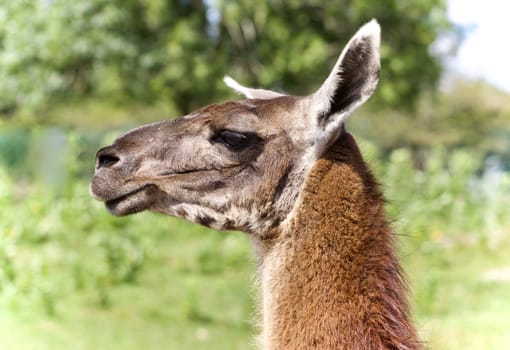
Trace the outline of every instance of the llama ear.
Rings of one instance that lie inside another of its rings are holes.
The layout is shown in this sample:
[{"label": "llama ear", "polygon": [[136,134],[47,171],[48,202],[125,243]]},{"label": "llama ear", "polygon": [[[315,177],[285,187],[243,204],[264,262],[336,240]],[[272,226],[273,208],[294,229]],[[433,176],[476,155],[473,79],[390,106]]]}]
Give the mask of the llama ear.
[{"label": "llama ear", "polygon": [[229,87],[233,89],[237,92],[244,95],[247,99],[272,99],[286,95],[280,93],[269,90],[262,89],[258,89],[246,87],[240,84],[232,78],[226,75],[223,80],[225,84]]},{"label": "llama ear", "polygon": [[320,88],[311,97],[311,116],[318,119],[317,124],[321,131],[330,130],[334,135],[339,131],[348,115],[356,108],[365,102],[372,94],[378,82],[380,70],[380,26],[374,18],[358,30],[345,47],[330,74]]}]

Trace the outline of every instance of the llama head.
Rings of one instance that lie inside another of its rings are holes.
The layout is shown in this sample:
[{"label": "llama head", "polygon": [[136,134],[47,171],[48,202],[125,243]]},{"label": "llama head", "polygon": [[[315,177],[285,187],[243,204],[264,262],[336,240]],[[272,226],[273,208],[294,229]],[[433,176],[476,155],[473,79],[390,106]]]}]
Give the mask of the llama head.
[{"label": "llama head", "polygon": [[91,183],[91,192],[98,199],[104,201],[108,209],[115,215],[126,215],[146,209],[183,218],[217,229],[235,229],[263,235],[282,222],[292,209],[308,171],[315,162],[341,134],[345,120],[350,113],[368,99],[375,89],[380,72],[379,55],[380,29],[376,21],[372,20],[361,28],[347,44],[328,77],[315,93],[304,97],[290,96],[271,91],[246,87],[227,77],[225,82],[248,99],[211,105],[176,120],[165,121],[136,128],[119,137],[112,145],[99,150],[96,157],[96,171]]}]

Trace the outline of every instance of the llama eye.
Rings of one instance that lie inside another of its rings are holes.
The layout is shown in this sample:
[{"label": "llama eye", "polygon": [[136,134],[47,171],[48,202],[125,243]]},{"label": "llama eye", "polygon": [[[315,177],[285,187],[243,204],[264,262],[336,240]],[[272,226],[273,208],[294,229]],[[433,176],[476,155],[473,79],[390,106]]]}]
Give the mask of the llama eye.
[{"label": "llama eye", "polygon": [[217,142],[220,142],[224,144],[233,149],[239,149],[243,147],[247,142],[248,141],[248,137],[246,135],[239,133],[227,130],[223,130],[222,132],[221,130],[213,140]]}]

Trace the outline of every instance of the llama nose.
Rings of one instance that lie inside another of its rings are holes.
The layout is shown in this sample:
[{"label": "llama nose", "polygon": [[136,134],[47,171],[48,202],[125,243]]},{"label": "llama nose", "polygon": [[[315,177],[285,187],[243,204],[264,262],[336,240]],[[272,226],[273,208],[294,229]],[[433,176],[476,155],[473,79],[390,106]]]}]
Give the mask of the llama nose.
[{"label": "llama nose", "polygon": [[99,150],[96,155],[96,170],[98,170],[102,168],[106,168],[110,167],[114,165],[120,161],[120,159],[117,155],[112,146],[108,146],[110,147],[105,147]]}]

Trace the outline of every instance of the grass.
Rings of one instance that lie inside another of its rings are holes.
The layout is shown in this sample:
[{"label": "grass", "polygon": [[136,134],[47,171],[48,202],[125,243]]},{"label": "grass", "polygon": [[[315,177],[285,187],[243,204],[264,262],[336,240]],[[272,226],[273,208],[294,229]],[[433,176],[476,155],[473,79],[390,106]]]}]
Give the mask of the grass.
[{"label": "grass", "polygon": [[15,303],[4,308],[0,314],[0,349],[190,349],[243,349],[253,336],[252,321],[254,291],[250,288],[253,264],[248,238],[241,233],[208,232],[204,229],[168,218],[169,231],[167,236],[160,236],[156,232],[152,238],[158,240],[136,282],[117,285],[109,288],[103,296],[98,290],[89,288],[60,298],[56,304],[55,316],[48,316],[41,305],[34,309],[33,303]]},{"label": "grass", "polygon": [[[510,258],[507,253],[509,246],[507,242],[501,244],[496,250],[477,245],[433,249],[429,251],[406,255],[404,263],[412,285],[414,309],[417,327],[430,349],[444,350],[449,349],[510,349],[510,329],[507,324],[510,319],[510,274],[506,273],[510,265]],[[500,272],[498,278],[493,278],[494,272]]]},{"label": "grass", "polygon": [[[250,242],[244,234],[211,231],[170,218],[154,218],[158,225],[166,222],[168,233],[156,232],[150,238],[158,242],[149,253],[150,257],[135,282],[111,286],[103,296],[95,289],[85,289],[59,298],[53,316],[48,316],[43,307],[20,303],[2,307],[0,314],[0,348],[9,350],[60,349],[239,349],[254,348],[253,341],[256,332],[253,327],[255,291],[252,286],[252,278],[255,269]],[[414,293],[413,303],[417,326],[430,349],[510,349],[510,279],[496,272],[510,267],[509,242],[503,242],[496,250],[473,245],[445,247],[439,243],[418,249],[404,243],[402,251],[403,259]],[[136,220],[148,219],[149,214],[141,214]]]},{"label": "grass", "polygon": [[[254,349],[257,292],[253,286],[255,270],[254,254],[246,234],[212,231],[177,219],[145,213],[120,219],[109,215],[101,204],[92,200],[75,156],[64,162],[68,169],[67,182],[58,188],[15,180],[15,176],[0,166],[0,350],[67,349],[104,349],[113,350],[146,349]],[[510,219],[508,209],[510,202],[510,173],[503,174],[498,185],[489,177],[473,175],[478,166],[468,153],[458,149],[449,156],[440,150],[432,152],[424,171],[413,170],[409,150],[396,150],[384,161],[366,144],[365,151],[373,161],[390,202],[388,209],[390,217],[402,217],[396,223],[399,232],[409,234],[400,236],[402,261],[412,288],[413,315],[422,338],[432,350],[510,349],[510,254]],[[81,154],[77,135],[69,135],[70,154]]]}]

